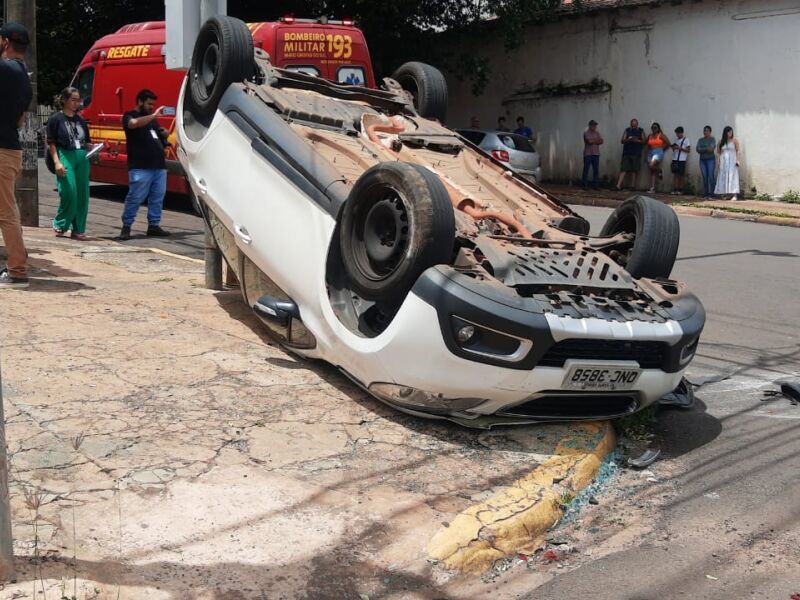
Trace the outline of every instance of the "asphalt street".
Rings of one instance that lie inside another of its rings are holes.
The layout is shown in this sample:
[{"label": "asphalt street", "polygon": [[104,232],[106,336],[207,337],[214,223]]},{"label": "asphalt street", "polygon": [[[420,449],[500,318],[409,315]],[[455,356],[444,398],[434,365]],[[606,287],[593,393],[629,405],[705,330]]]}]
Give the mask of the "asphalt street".
[{"label": "asphalt street", "polygon": [[[800,593],[800,477],[800,407],[782,401],[762,402],[763,391],[782,378],[800,379],[800,229],[712,218],[681,217],[682,241],[673,277],[686,282],[705,304],[708,319],[698,354],[690,370],[691,376],[724,375],[726,379],[699,388],[697,408],[689,411],[661,411],[656,428],[663,439],[661,469],[670,478],[670,500],[647,507],[649,523],[640,536],[599,557],[581,561],[579,567],[561,572],[528,598],[656,599],[667,598],[745,598],[788,599],[792,593]],[[141,235],[127,244],[154,246],[180,254],[201,258],[203,246],[201,223],[182,198],[169,200],[162,224],[174,234],[168,241],[144,238],[144,207],[135,228]],[[125,188],[94,186],[87,234],[111,238],[117,235]],[[42,176],[41,224],[46,227],[58,204],[50,176]],[[610,209],[579,207],[575,209],[592,221],[592,232],[598,231]]]}]

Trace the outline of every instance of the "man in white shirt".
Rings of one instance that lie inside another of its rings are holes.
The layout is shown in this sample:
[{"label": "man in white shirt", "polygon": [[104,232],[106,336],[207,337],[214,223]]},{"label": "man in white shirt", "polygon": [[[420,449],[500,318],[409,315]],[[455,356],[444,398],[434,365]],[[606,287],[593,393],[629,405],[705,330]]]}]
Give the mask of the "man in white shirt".
[{"label": "man in white shirt", "polygon": [[691,149],[691,143],[688,138],[684,136],[684,129],[681,125],[675,129],[676,137],[671,147],[673,153],[672,158],[671,171],[673,174],[673,189],[671,193],[674,195],[681,195],[685,186],[687,159]]}]

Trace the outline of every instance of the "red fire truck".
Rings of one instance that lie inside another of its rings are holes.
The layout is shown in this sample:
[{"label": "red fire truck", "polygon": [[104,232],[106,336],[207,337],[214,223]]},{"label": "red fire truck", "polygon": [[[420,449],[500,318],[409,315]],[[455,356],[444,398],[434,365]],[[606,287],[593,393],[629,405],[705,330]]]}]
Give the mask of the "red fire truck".
[{"label": "red fire truck", "polygon": [[[90,179],[96,182],[128,185],[125,137],[121,122],[123,113],[134,108],[137,92],[144,88],[152,89],[158,96],[157,104],[167,107],[158,122],[169,131],[173,131],[179,89],[184,77],[184,72],[166,70],[165,62],[165,23],[161,21],[126,25],[114,33],[97,40],[82,60],[71,84],[80,90],[84,105],[83,115],[89,123],[93,142],[107,142],[96,164],[92,164]],[[349,21],[299,19],[284,17],[280,21],[249,24],[255,46],[266,50],[276,66],[308,73],[343,84],[376,86],[368,49],[363,33]],[[170,136],[171,146],[167,149],[168,191],[186,194],[188,189],[175,155],[174,136]]]}]

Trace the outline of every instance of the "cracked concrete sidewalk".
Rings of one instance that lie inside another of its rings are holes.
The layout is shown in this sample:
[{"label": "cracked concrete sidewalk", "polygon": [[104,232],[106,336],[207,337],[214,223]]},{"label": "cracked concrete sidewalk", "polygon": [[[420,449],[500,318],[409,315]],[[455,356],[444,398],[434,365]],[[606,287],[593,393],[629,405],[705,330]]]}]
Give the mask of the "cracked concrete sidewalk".
[{"label": "cracked concrete sidewalk", "polygon": [[480,432],[400,414],[373,400],[328,365],[295,359],[271,344],[235,290],[214,293],[203,288],[203,264],[103,241],[83,243],[52,238],[47,230],[25,229],[32,267],[30,290],[1,292],[2,368],[18,580],[0,592],[0,598],[42,597],[36,590],[82,598],[369,598],[494,597],[498,588],[479,579],[456,577],[428,560],[426,546],[433,535],[466,508],[487,499],[549,458],[565,431],[563,424]]}]

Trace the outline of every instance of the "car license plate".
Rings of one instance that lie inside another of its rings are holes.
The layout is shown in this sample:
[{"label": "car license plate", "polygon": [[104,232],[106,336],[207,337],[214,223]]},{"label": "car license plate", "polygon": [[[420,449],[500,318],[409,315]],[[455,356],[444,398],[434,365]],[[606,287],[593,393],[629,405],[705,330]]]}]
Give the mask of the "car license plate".
[{"label": "car license plate", "polygon": [[630,389],[637,381],[641,373],[641,369],[632,367],[582,364],[570,366],[563,382],[563,389],[590,391],[613,391]]}]

